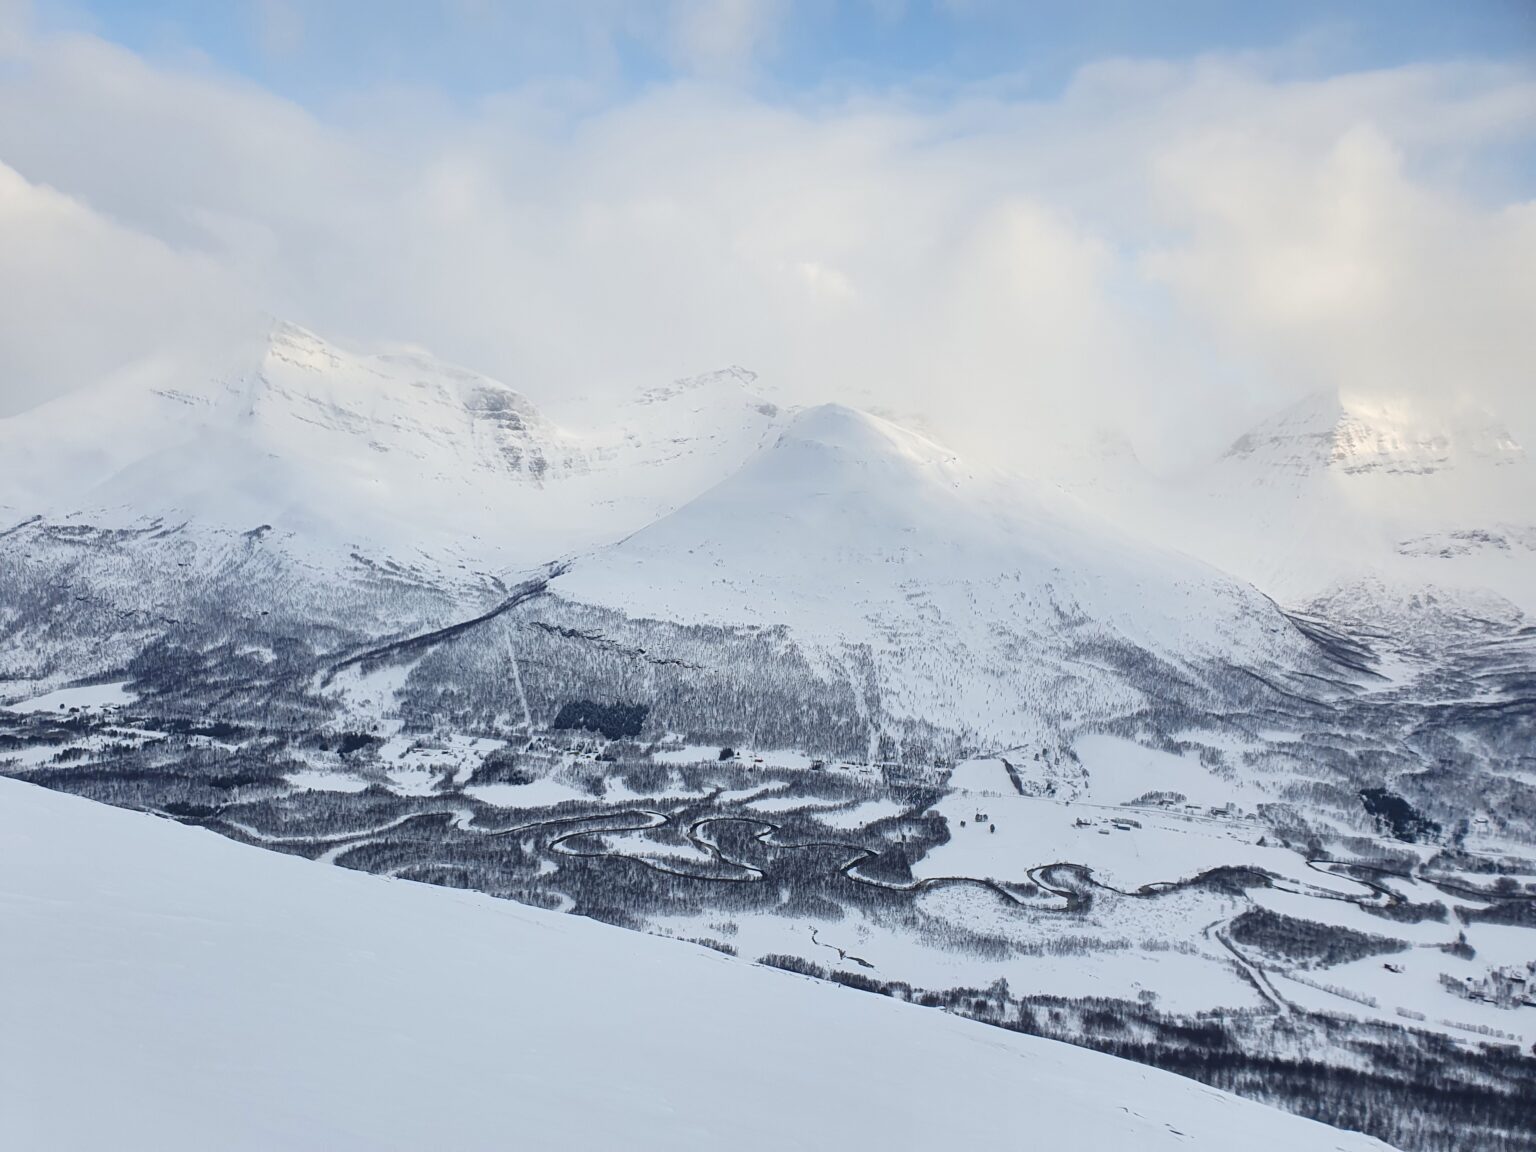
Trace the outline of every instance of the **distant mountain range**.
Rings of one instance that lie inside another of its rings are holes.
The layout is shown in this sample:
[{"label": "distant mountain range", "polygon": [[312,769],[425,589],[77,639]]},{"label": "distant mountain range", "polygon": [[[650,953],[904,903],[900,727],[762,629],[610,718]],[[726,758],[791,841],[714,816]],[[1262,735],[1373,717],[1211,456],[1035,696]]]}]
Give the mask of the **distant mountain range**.
[{"label": "distant mountain range", "polygon": [[1343,593],[1359,598],[1361,588],[1384,587],[1393,601],[1423,589],[1441,599],[1502,597],[1525,614],[1536,614],[1536,464],[1493,414],[1478,409],[1432,420],[1405,410],[1348,401],[1322,392],[1273,416],[1239,438],[1219,459],[1158,482],[1119,459],[1117,474],[1086,497],[1106,511],[1257,584],[1278,599],[1295,606]]},{"label": "distant mountain range", "polygon": [[1070,495],[964,462],[929,438],[838,404],[789,411],[769,399],[750,371],[731,369],[677,382],[609,406],[577,427],[557,425],[511,387],[418,353],[355,355],[279,321],[219,367],[152,371],[104,382],[0,423],[0,508],[8,508],[14,599],[3,676],[40,686],[113,671],[175,623],[235,614],[299,635],[368,638],[442,627],[495,606],[516,582],[546,572],[545,594],[574,614],[599,612],[667,647],[657,628],[775,634],[813,680],[841,685],[871,761],[900,748],[1015,746],[1045,731],[1229,695],[1261,669],[1265,684],[1338,692],[1361,675],[1276,606],[1372,633],[1381,651],[1402,645],[1433,657],[1441,636],[1517,627],[1536,603],[1536,531],[1522,496],[1534,472],[1523,450],[1486,412],[1440,427],[1319,394],[1259,425],[1216,460],[1169,482],[1150,479],[1129,453],[1107,454],[1099,478]]},{"label": "distant mountain range", "polygon": [[[1149,698],[1148,668],[1166,667],[1168,683],[1209,684],[1235,662],[1302,676],[1326,675],[1327,657],[1262,594],[1202,563],[1133,538],[1073,504],[994,471],[971,469],[940,445],[877,417],[834,404],[789,413],[763,397],[740,368],[681,381],[615,406],[593,427],[561,428],[508,386],[419,355],[354,356],[281,322],[229,369],[212,375],[115,381],[0,423],[1,501],[12,508],[13,543],[32,541],[32,572],[69,572],[149,638],[158,617],[180,620],[230,608],[362,632],[448,622],[523,573],[559,564],[547,590],[563,602],[673,626],[779,630],[810,667],[851,684],[871,760],[912,726],[941,725],[985,743],[1017,744],[1048,724],[1121,714]],[[100,642],[101,621],[89,616],[70,650],[112,654],[102,664],[43,659],[9,674],[44,678],[104,672],[129,649]],[[72,630],[34,616],[33,654],[45,654]],[[377,617],[407,584],[419,604],[397,616]],[[365,589],[381,577],[396,585],[387,595]]]},{"label": "distant mountain range", "polygon": [[[418,353],[355,356],[294,325],[278,322],[222,365],[147,369],[79,391],[0,424],[0,503],[14,523],[37,514],[57,523],[126,526],[151,520],[243,532],[262,529],[310,558],[361,553],[451,577],[460,572],[519,570],[616,540],[656,521],[748,465],[795,484],[788,452],[771,463],[753,458],[779,435],[789,417],[744,369],[729,369],[655,389],[609,408],[581,428],[560,427],[508,386]],[[1529,614],[1536,608],[1536,467],[1492,413],[1472,410],[1449,422],[1319,393],[1255,426],[1218,459],[1165,480],[1153,480],[1127,451],[1103,456],[1092,477],[1073,481],[1084,504],[1133,535],[1190,552],[1286,603],[1299,606],[1365,580],[1410,590],[1494,593]],[[965,496],[997,512],[1011,498],[997,486],[983,499],[973,483]],[[1011,485],[1027,517],[1042,497]],[[829,492],[849,477],[826,477]]]}]

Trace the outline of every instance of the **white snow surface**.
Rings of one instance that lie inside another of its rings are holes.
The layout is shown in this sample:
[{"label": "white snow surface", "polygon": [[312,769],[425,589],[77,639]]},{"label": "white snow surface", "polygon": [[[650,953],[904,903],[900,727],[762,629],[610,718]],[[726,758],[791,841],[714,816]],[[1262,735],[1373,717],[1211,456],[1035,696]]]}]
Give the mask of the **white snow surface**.
[{"label": "white snow surface", "polygon": [[116,526],[154,520],[244,532],[265,528],[291,548],[322,559],[345,558],[353,549],[436,566],[527,567],[619,537],[680,504],[733,470],[780,420],[778,410],[752,390],[753,374],[736,369],[695,377],[608,410],[605,423],[574,429],[557,426],[510,386],[419,353],[354,355],[291,323],[275,322],[219,364],[146,365],[0,422],[0,503],[16,520],[40,514],[51,521]]},{"label": "white snow surface", "polygon": [[634,615],[731,623],[781,623],[862,640],[901,623],[943,619],[951,626],[975,630],[997,620],[1062,625],[1061,615],[1081,614],[1150,649],[1213,653],[1245,638],[1271,649],[1279,618],[1263,597],[1190,558],[1135,544],[1089,516],[1075,522],[1002,477],[970,471],[940,445],[872,415],[836,404],[799,412],[776,441],[727,479],[671,515],[579,564],[556,585],[566,597],[624,607]]},{"label": "white snow surface", "polygon": [[296,788],[306,790],[350,793],[364,791],[369,785],[368,780],[342,772],[319,769],[305,769],[285,777],[288,783]]},{"label": "white snow surface", "polygon": [[850,648],[865,646],[876,655],[882,705],[894,713],[920,719],[941,716],[1001,738],[1037,727],[1039,714],[1083,713],[1105,705],[1124,689],[1116,675],[1096,669],[1089,646],[1098,642],[1130,644],[1184,667],[1233,657],[1278,668],[1298,667],[1312,657],[1309,648],[1268,598],[1192,558],[1134,542],[1071,503],[1059,506],[1002,474],[970,470],[940,445],[874,416],[836,404],[798,412],[775,441],[731,476],[675,512],[620,542],[581,559],[550,586],[562,597],[665,621],[785,628],[831,668],[846,662]]},{"label": "white snow surface", "polygon": [[1467,595],[1478,601],[1492,595],[1536,616],[1536,463],[1493,413],[1469,407],[1437,414],[1325,390],[1271,416],[1240,437],[1220,458],[1170,477],[1153,477],[1126,450],[1091,461],[1076,486],[1087,502],[1136,531],[1167,540],[1253,583],[1285,602],[1298,605],[1364,583],[1389,590],[1386,599],[1433,588],[1442,599]]},{"label": "white snow surface", "polygon": [[92,1149],[358,1150],[555,1148],[602,1149],[993,1148],[1331,1150],[1382,1148],[1380,1143],[1254,1104],[1153,1069],[731,959],[700,949],[476,895],[386,880],[238,845],[206,832],[3,779],[0,783],[0,1146],[46,1152]]},{"label": "white snow surface", "polygon": [[1180,756],[1147,748],[1128,740],[1106,735],[1091,735],[1080,738],[1074,745],[1088,776],[1087,798],[1096,804],[1125,805],[1152,791],[1168,791],[1183,794],[1188,802],[1207,808],[1233,803],[1249,805],[1268,798],[1244,776],[1233,772],[1225,780],[1192,756]]},{"label": "white snow surface", "polygon": [[90,711],[122,707],[131,703],[135,697],[127,690],[127,681],[66,687],[32,698],[1,706],[10,711],[23,714],[75,709]]},{"label": "white snow surface", "polygon": [[558,780],[544,777],[525,784],[496,783],[470,786],[464,790],[466,795],[490,805],[520,809],[550,807],[569,801],[590,801],[592,797],[590,793]]}]

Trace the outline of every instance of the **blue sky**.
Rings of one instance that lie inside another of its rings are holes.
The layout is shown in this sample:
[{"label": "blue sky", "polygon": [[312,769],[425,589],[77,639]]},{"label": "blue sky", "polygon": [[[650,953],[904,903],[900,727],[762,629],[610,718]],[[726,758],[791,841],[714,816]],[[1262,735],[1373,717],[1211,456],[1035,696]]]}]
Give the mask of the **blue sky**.
[{"label": "blue sky", "polygon": [[828,90],[928,84],[935,89],[1001,78],[1018,94],[1051,96],[1087,61],[1118,56],[1171,58],[1261,51],[1280,56],[1296,76],[1388,67],[1425,59],[1472,58],[1514,61],[1536,59],[1536,4],[1528,0],[1291,0],[1231,3],[1214,0],[1082,0],[1048,3],[996,0],[744,0],[724,6],[736,11],[740,44],[715,43],[725,60],[708,61],[678,41],[679,27],[703,6],[689,0],[509,0],[315,0],[233,0],[221,4],[192,0],[76,0],[37,4],[34,19],[40,30],[88,30],[153,59],[232,71],[301,103],[320,104],[356,91],[385,86],[431,88],[459,100],[533,83],[571,82],[611,99],[718,63],[718,78],[783,97]]}]

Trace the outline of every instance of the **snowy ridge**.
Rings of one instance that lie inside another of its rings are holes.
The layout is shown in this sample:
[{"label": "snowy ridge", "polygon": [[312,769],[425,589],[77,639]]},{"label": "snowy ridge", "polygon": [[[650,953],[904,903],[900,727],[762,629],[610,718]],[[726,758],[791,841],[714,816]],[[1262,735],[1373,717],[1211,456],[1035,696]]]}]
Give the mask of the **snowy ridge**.
[{"label": "snowy ridge", "polygon": [[206,1148],[213,1132],[221,1149],[635,1148],[740,1149],[917,1147],[1345,1151],[1386,1146],[1248,1102],[1161,1071],[781,973],[599,924],[478,896],[385,881],[247,847],[170,823],[0,779],[0,897],[10,946],[0,953],[0,1145],[51,1152],[104,1147],[166,1151]]}]

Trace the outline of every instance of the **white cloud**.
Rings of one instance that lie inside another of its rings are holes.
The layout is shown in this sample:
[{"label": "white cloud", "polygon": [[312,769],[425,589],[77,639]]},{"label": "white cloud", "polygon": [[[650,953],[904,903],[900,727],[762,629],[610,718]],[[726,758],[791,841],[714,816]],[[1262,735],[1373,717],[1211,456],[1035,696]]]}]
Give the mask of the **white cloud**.
[{"label": "white cloud", "polygon": [[671,50],[676,61],[688,72],[708,76],[734,76],[749,70],[757,58],[772,47],[783,12],[781,0],[672,0]]},{"label": "white cloud", "polygon": [[1380,124],[1362,119],[1343,128],[1328,143],[1312,148],[1229,130],[1207,133],[1165,153],[1155,166],[1153,188],[1159,204],[1177,224],[1176,238],[1147,248],[1141,265],[1151,280],[1168,286],[1194,330],[1231,354],[1262,365],[1267,375],[1293,389],[1336,386],[1356,395],[1413,396],[1428,406],[1450,408],[1471,400],[1506,409],[1511,418],[1530,421],[1531,364],[1536,362],[1536,330],[1527,320],[1536,313],[1536,203],[1488,205],[1413,177],[1408,153]]},{"label": "white cloud", "polygon": [[211,351],[207,346],[231,338],[255,311],[242,303],[242,291],[224,269],[208,257],[178,252],[151,237],[122,228],[51,188],[31,184],[11,169],[0,164],[0,376],[4,410],[19,410],[66,389],[92,384],[135,362],[171,352]]},{"label": "white cloud", "polygon": [[[927,414],[952,439],[1013,458],[1066,442],[1095,420],[1118,423],[1163,463],[1213,448],[1262,410],[1325,384],[1475,400],[1535,426],[1529,377],[1536,206],[1503,194],[1483,172],[1536,122],[1536,77],[1465,63],[1280,83],[1256,59],[1104,63],[1083,70],[1060,99],[1029,102],[978,89],[935,104],[902,93],[864,94],[832,104],[773,105],[718,85],[672,84],[596,112],[572,115],[538,89],[507,93],[465,110],[421,100],[402,118],[399,94],[361,95],[339,112],[317,116],[240,81],[167,71],[96,40],[28,41],[26,67],[0,83],[0,161],[74,199],[51,239],[69,259],[0,257],[0,291],[10,300],[46,271],[54,293],[41,318],[100,333],[90,365],[130,356],[147,338],[181,339],[180,298],[238,297],[347,341],[413,341],[503,378],[547,403],[567,392],[634,386],[735,362],[753,366],[797,400],[839,397]],[[87,361],[55,360],[40,334],[0,317],[0,375],[3,411],[79,381]],[[696,67],[740,67],[772,40],[772,10],[697,9]],[[149,264],[156,284],[132,324],[96,322],[122,311],[123,269]],[[0,243],[18,226],[0,217]]]}]

